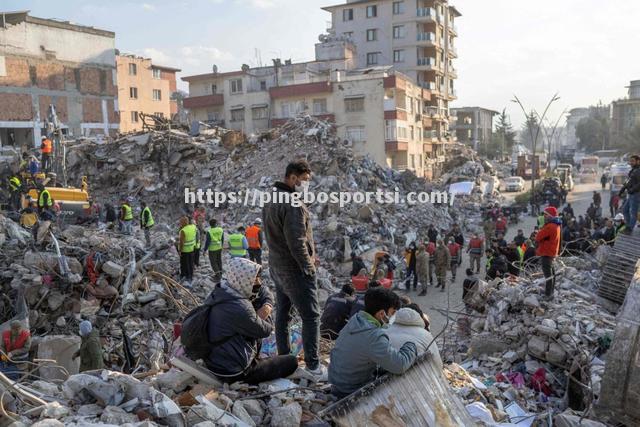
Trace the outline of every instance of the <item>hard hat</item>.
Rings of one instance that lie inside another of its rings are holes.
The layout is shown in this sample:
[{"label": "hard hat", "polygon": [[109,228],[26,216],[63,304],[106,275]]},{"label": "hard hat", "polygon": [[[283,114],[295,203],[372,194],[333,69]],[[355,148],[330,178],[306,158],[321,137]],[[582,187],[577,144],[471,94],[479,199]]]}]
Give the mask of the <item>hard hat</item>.
[{"label": "hard hat", "polygon": [[41,139],[42,140],[44,140],[48,138],[46,136],[42,136]]},{"label": "hard hat", "polygon": [[624,215],[622,213],[618,213],[614,218],[614,221],[624,221]]},{"label": "hard hat", "polygon": [[256,220],[255,218],[254,224],[262,224],[262,222],[261,218],[257,218]]}]

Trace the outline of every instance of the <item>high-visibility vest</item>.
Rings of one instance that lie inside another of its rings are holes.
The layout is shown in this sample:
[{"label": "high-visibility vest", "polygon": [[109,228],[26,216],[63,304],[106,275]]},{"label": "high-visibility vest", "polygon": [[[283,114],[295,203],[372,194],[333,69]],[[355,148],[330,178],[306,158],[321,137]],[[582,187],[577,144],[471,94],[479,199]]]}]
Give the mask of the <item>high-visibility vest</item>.
[{"label": "high-visibility vest", "polygon": [[200,250],[201,246],[201,240],[200,229],[196,227],[196,237],[195,248],[198,252]]},{"label": "high-visibility vest", "polygon": [[522,264],[524,257],[525,250],[521,247],[517,247],[518,254],[519,256],[519,260],[520,264]]},{"label": "high-visibility vest", "polygon": [[134,220],[133,219],[133,213],[131,208],[127,203],[121,205],[124,210],[124,216],[123,220],[126,221]]},{"label": "high-visibility vest", "polygon": [[244,250],[243,243],[244,235],[240,233],[234,233],[229,236],[229,244],[230,254],[233,256],[246,256],[247,252],[245,248]]},{"label": "high-visibility vest", "polygon": [[197,229],[194,224],[189,224],[185,226],[180,231],[184,233],[184,239],[183,246],[180,251],[183,253],[191,253],[194,251],[196,243],[196,237]]},{"label": "high-visibility vest", "polygon": [[[148,228],[153,226],[155,223],[149,207],[145,207],[141,213],[140,218],[140,222],[142,227]],[[144,216],[145,212],[148,212],[148,219],[145,225]]]},{"label": "high-visibility vest", "polygon": [[490,269],[493,259],[493,257],[488,257],[486,263],[486,268],[487,270]]},{"label": "high-visibility vest", "polygon": [[48,138],[42,141],[41,149],[41,152],[44,154],[51,154],[52,152],[52,142]]},{"label": "high-visibility vest", "polygon": [[222,243],[223,229],[220,227],[211,227],[208,231],[210,243],[207,251],[216,251],[222,249]]},{"label": "high-visibility vest", "polygon": [[47,207],[51,207],[53,205],[53,201],[50,194],[48,190],[45,189],[40,192],[38,199],[38,206],[41,208],[45,207],[44,195],[46,194],[48,196],[47,203]]},{"label": "high-visibility vest", "polygon": [[539,215],[537,219],[538,226],[541,228],[542,227],[546,224],[545,223],[544,215]]},{"label": "high-visibility vest", "polygon": [[19,178],[14,176],[15,177],[10,178],[9,182],[11,190],[13,191],[17,191],[21,186],[21,182]]},{"label": "high-visibility vest", "polygon": [[261,230],[259,226],[254,225],[246,229],[245,235],[247,239],[249,248],[254,249],[260,249],[260,245],[259,234]]}]

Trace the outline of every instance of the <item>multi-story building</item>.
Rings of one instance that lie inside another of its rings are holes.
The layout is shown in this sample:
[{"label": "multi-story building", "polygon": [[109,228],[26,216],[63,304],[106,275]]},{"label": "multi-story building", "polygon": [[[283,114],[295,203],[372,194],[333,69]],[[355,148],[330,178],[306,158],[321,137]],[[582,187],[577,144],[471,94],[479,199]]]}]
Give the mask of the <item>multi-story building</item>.
[{"label": "multi-story building", "polygon": [[611,125],[610,129],[611,137],[611,142],[614,146],[625,142],[626,135],[633,130],[635,126],[640,126],[640,80],[630,81],[628,88],[628,98],[612,102],[611,111]]},{"label": "multi-story building", "polygon": [[28,11],[0,13],[0,119],[0,145],[39,146],[42,135],[54,120],[53,111],[64,133],[74,136],[118,133],[118,127],[115,52],[115,36],[113,32],[51,19],[44,19],[31,16]]},{"label": "multi-story building", "polygon": [[439,145],[436,133],[432,130],[433,122],[425,108],[432,94],[390,66],[370,67],[366,69],[355,69],[353,44],[349,41],[329,37],[316,46],[316,61],[298,64],[275,62],[274,66],[257,68],[245,67],[240,71],[183,77],[189,84],[190,97],[184,99],[184,105],[189,111],[192,119],[243,131],[250,134],[279,125],[299,114],[307,114],[335,123],[340,137],[352,143],[356,155],[368,155],[380,164],[400,170],[413,170],[417,175],[431,177],[439,172],[438,165],[444,161],[444,152]]},{"label": "multi-story building", "polygon": [[413,79],[421,86],[431,91],[431,96],[425,107],[433,122],[433,128],[441,144],[451,140],[449,132],[450,113],[448,104],[457,98],[455,86],[457,75],[453,62],[457,55],[455,40],[458,34],[455,19],[461,16],[457,9],[446,0],[348,0],[344,3],[323,8],[332,14],[332,25],[328,32],[332,35],[346,37],[353,41],[357,49],[357,67],[362,68],[381,65],[391,65],[397,70]]},{"label": "multi-story building", "polygon": [[576,135],[576,129],[579,122],[583,119],[589,117],[590,113],[590,108],[574,108],[569,111],[569,115],[567,116],[566,127],[566,131],[564,143],[562,147],[563,150],[576,150],[578,147],[578,139]]},{"label": "multi-story building", "polygon": [[171,97],[176,91],[176,73],[182,71],[179,69],[153,64],[151,59],[133,55],[120,54],[116,55],[119,110],[120,114],[120,129],[121,133],[142,130],[142,122],[140,113],[168,118],[172,118],[177,112],[177,101]]},{"label": "multi-story building", "polygon": [[452,123],[451,129],[455,132],[458,142],[466,143],[477,149],[480,145],[485,144],[490,142],[493,132],[493,117],[500,114],[499,112],[480,107],[462,107],[451,109],[452,116],[456,118]]}]

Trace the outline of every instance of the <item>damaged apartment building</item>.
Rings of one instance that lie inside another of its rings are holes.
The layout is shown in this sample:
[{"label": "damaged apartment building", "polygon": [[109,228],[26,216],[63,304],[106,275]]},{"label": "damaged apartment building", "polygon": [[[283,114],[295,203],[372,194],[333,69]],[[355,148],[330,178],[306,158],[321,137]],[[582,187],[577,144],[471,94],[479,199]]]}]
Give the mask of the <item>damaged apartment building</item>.
[{"label": "damaged apartment building", "polygon": [[103,30],[52,19],[44,19],[31,16],[28,11],[0,12],[0,146],[12,145],[30,147],[39,146],[41,136],[57,122],[63,133],[73,137],[96,135],[114,135],[118,130],[115,47],[115,33]]}]

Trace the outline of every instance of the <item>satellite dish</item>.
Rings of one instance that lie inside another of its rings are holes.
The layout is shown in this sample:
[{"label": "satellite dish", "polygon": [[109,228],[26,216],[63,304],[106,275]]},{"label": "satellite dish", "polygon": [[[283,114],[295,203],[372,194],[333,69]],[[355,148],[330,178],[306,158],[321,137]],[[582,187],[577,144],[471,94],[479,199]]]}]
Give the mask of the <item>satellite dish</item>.
[{"label": "satellite dish", "polygon": [[214,64],[212,68],[212,70],[213,74],[217,74],[218,72],[218,66]]},{"label": "satellite dish", "polygon": [[241,68],[242,71],[244,72],[248,72],[250,68],[249,65],[245,64],[243,64]]}]

